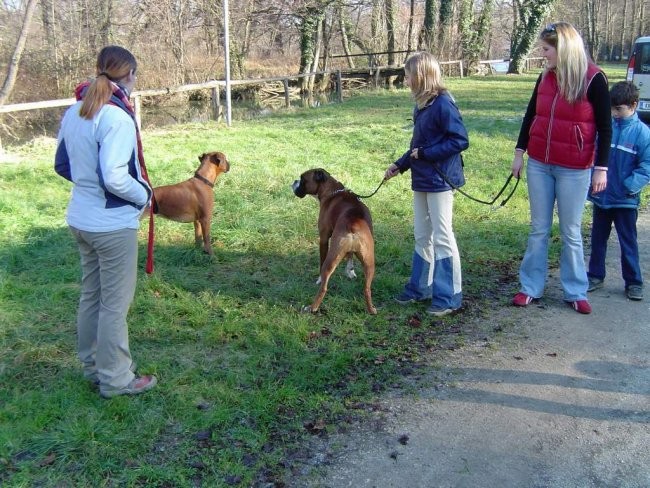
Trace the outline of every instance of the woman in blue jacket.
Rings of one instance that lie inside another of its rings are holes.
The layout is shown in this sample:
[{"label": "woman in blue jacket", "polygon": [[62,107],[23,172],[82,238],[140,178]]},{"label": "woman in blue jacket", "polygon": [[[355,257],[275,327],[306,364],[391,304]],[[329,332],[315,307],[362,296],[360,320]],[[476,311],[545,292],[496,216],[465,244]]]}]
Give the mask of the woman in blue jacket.
[{"label": "woman in blue jacket", "polygon": [[405,64],[405,82],[410,88],[416,103],[413,116],[414,128],[409,150],[386,169],[385,179],[391,178],[410,169],[414,196],[414,226],[415,248],[410,279],[403,292],[395,298],[399,304],[432,300],[427,313],[436,316],[446,315],[460,308],[462,301],[461,268],[460,258],[452,226],[453,200],[453,188],[462,186],[465,182],[462,165],[461,152],[469,147],[468,136],[459,111],[453,99],[442,83],[439,63],[431,53],[419,52],[410,57]]}]

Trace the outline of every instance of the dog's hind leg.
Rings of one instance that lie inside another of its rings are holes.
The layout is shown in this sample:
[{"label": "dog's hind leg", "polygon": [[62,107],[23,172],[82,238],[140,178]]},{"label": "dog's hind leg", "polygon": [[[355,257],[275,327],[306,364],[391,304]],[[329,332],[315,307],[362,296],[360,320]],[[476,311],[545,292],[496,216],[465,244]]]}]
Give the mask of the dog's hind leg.
[{"label": "dog's hind leg", "polygon": [[312,312],[313,313],[317,312],[327,291],[328,282],[335,269],[345,255],[344,253],[335,253],[333,249],[330,249],[330,252],[327,256],[321,268],[320,281],[320,287],[311,305],[304,307],[304,311]]},{"label": "dog's hind leg", "polygon": [[364,285],[364,297],[365,299],[367,312],[372,315],[377,314],[377,310],[372,302],[371,285],[374,278],[375,268],[374,249],[367,249],[359,252],[357,255],[363,264],[365,280]]}]

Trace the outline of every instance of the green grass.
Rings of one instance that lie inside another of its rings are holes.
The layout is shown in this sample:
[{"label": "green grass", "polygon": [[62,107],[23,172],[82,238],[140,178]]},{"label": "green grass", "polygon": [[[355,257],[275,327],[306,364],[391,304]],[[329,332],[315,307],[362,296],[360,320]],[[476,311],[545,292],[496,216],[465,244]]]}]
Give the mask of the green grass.
[{"label": "green grass", "polygon": [[[212,259],[193,246],[192,225],[156,220],[156,271],[151,277],[141,272],[129,319],[131,350],[143,373],[157,374],[160,386],[145,395],[104,400],[83,379],[75,355],[75,316],[79,290],[78,252],[63,219],[71,185],[52,172],[54,141],[41,139],[11,150],[22,162],[0,167],[0,485],[11,486],[253,486],[286,480],[304,462],[303,439],[323,429],[330,432],[364,414],[357,406],[416,370],[439,349],[462,346],[476,321],[489,317],[487,310],[507,305],[517,286],[516,271],[528,234],[528,207],[524,183],[505,208],[493,209],[456,195],[455,227],[462,256],[464,279],[464,313],[432,320],[418,307],[402,308],[391,301],[408,277],[413,243],[410,175],[393,179],[368,201],[375,223],[377,271],[372,292],[380,313],[374,318],[365,313],[361,280],[350,281],[337,269],[319,315],[302,314],[298,311],[313,298],[318,270],[317,203],[313,198],[295,199],[289,184],[309,167],[323,167],[356,193],[368,194],[380,183],[386,166],[406,149],[410,136],[411,98],[406,90],[367,93],[347,99],[343,104],[278,113],[261,119],[237,123],[230,129],[214,123],[179,126],[146,132],[143,136],[150,177],[156,186],[189,178],[198,165],[197,156],[205,151],[222,150],[231,160],[231,171],[216,182],[213,230],[215,255]],[[518,77],[495,77],[448,80],[470,132],[471,146],[465,155],[468,193],[487,199],[499,189],[508,175],[516,136],[535,78],[535,74]],[[144,269],[146,224],[141,227],[140,271]],[[553,239],[552,256],[557,259],[558,239]]]}]

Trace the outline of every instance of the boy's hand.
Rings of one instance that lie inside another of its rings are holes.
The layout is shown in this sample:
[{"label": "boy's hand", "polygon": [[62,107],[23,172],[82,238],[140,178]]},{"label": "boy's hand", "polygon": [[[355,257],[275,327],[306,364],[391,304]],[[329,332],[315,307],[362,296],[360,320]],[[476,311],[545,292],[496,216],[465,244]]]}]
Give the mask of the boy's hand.
[{"label": "boy's hand", "polygon": [[591,186],[593,194],[598,193],[603,191],[606,189],[607,181],[607,171],[599,170],[597,169],[593,171]]}]

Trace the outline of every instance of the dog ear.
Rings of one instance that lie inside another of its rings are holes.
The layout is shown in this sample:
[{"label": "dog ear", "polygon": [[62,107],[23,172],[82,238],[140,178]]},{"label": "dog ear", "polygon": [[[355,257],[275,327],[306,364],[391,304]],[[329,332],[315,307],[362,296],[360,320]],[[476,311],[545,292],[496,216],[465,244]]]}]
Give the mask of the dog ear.
[{"label": "dog ear", "polygon": [[320,183],[326,181],[327,177],[327,175],[326,171],[321,169],[317,169],[314,174],[314,178],[316,182]]},{"label": "dog ear", "polygon": [[204,153],[199,156],[198,157],[199,162],[202,163],[204,158],[205,158],[206,154],[207,153]]},{"label": "dog ear", "polygon": [[211,162],[217,166],[219,166],[222,162],[223,164],[223,158],[221,157],[221,153],[214,153],[210,155],[210,158]]}]

